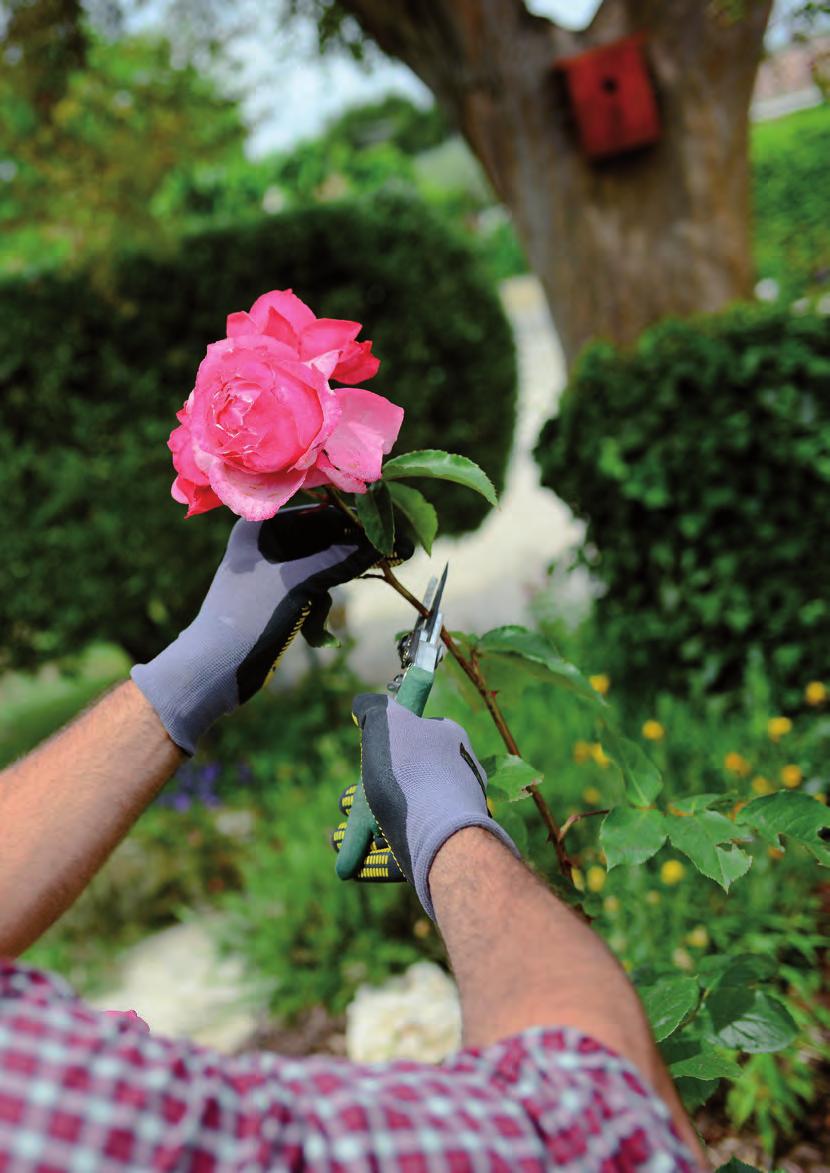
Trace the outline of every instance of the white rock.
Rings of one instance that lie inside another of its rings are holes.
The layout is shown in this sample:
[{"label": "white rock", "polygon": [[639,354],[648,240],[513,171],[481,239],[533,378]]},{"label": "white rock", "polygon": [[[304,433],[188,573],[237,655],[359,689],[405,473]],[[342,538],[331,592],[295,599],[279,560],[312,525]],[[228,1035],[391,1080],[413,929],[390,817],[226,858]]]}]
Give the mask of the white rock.
[{"label": "white rock", "polygon": [[419,962],[409,968],[402,976],[391,979],[380,987],[362,986],[347,1010],[346,1043],[348,1057],[357,1062],[381,1062],[393,1059],[410,1059],[435,1063],[440,1062],[459,1048],[461,1041],[461,1014],[456,984],[439,966],[430,962]]},{"label": "white rock", "polygon": [[253,1034],[258,1018],[258,1004],[246,990],[241,963],[237,958],[220,958],[212,935],[204,923],[188,922],[153,934],[125,954],[119,987],[89,1001],[95,1008],[111,1010],[135,1010],[148,1024],[152,1033],[173,1038],[183,1038],[225,1052],[235,1051]]}]

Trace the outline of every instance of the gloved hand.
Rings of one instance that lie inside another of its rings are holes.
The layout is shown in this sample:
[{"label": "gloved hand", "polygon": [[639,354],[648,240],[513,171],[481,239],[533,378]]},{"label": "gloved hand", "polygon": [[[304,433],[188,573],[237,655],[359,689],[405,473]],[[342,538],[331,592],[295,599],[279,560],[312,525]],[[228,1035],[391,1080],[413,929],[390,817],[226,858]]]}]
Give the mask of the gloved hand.
[{"label": "gloved hand", "polygon": [[131,677],[156,711],[174,743],[191,755],[200,737],[217,719],[248,700],[263,684],[300,627],[309,642],[316,646],[324,640],[324,623],[331,605],[329,588],[352,579],[379,561],[382,556],[340,510],[326,506],[300,506],[281,510],[273,519],[260,523],[238,520],[231,533],[227,549],[196,619],[152,662],[132,668]]},{"label": "gloved hand", "polygon": [[479,826],[493,833],[519,858],[519,853],[509,836],[489,813],[486,800],[486,774],[476,758],[465,730],[452,720],[418,717],[386,695],[361,694],[353,701],[353,712],[362,731],[361,774],[367,802],[402,872],[413,885],[426,912],[435,920],[428,882],[429,870],[439,849],[447,839],[462,828]]}]

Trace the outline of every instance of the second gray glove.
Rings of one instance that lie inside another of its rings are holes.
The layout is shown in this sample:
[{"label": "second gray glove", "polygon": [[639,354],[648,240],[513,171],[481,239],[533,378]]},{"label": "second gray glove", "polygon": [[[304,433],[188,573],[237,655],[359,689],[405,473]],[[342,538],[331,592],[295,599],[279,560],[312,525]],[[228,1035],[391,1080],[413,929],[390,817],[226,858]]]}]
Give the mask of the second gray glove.
[{"label": "second gray glove", "polygon": [[352,709],[362,731],[362,779],[368,804],[404,875],[412,883],[427,914],[435,920],[428,879],[431,865],[441,845],[456,832],[467,827],[481,826],[501,840],[518,858],[519,852],[508,835],[489,813],[486,800],[486,774],[477,759],[464,729],[452,720],[420,718],[385,695],[362,694],[355,698]]}]

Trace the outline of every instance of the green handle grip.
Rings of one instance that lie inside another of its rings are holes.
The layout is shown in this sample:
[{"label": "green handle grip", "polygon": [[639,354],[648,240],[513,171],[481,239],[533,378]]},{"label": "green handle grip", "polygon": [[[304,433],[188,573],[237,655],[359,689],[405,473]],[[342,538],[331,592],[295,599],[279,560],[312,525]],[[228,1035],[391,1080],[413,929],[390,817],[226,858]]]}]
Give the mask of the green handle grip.
[{"label": "green handle grip", "polygon": [[397,702],[418,716],[422,716],[434,681],[434,674],[416,666],[412,666],[407,671],[396,697]]},{"label": "green handle grip", "polygon": [[[336,873],[341,880],[353,879],[360,870],[373,837],[380,832],[366,799],[363,783],[359,780],[348,816],[346,828],[336,863]],[[428,699],[435,675],[413,665],[406,672],[396,698],[397,702],[418,716],[422,715]]]}]

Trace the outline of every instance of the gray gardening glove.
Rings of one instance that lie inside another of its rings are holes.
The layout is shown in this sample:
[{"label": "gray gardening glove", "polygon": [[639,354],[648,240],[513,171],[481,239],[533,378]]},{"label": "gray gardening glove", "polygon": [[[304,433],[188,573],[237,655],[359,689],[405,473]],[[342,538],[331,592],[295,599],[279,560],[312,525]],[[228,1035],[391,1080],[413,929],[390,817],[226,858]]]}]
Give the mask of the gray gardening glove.
[{"label": "gray gardening glove", "polygon": [[431,864],[443,843],[462,828],[478,826],[494,834],[519,858],[519,853],[509,836],[489,813],[486,800],[486,775],[473,751],[465,730],[450,719],[420,718],[386,695],[361,694],[353,701],[353,713],[362,731],[362,779],[367,802],[400,868],[414,888],[427,914],[435,920],[428,880]]},{"label": "gray gardening glove", "polygon": [[174,743],[191,755],[201,735],[220,717],[248,700],[264,683],[299,629],[315,647],[325,640],[324,624],[331,604],[329,589],[362,573],[382,557],[342,512],[330,506],[283,507],[274,518],[258,524],[241,520],[234,526],[223,558],[196,619],[152,662],[132,668],[131,677],[156,711]]}]

